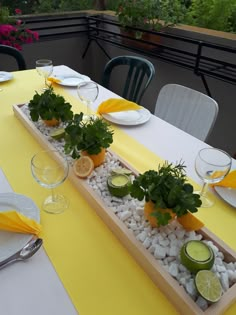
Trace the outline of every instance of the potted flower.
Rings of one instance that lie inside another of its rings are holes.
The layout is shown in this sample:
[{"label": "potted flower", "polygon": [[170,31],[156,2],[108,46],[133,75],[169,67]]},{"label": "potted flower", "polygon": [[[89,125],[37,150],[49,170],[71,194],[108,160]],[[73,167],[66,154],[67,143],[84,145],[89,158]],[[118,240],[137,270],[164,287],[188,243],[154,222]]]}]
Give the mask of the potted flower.
[{"label": "potted flower", "polygon": [[181,163],[174,165],[165,161],[164,165],[160,166],[157,171],[153,170],[146,171],[144,174],[141,174],[135,178],[130,188],[130,192],[131,196],[141,201],[141,200],[145,199],[145,203],[144,212],[145,216],[152,226],[159,226],[168,224],[172,219],[176,217],[178,218],[185,215],[189,212],[195,213],[201,205],[200,195],[193,193],[193,186],[187,182],[185,172],[185,166]]},{"label": "potted flower", "polygon": [[46,125],[50,126],[54,126],[59,125],[60,121],[65,122],[71,120],[73,117],[73,113],[71,109],[72,105],[65,101],[65,99],[61,96],[56,94],[51,86],[42,93],[42,94],[36,93],[33,98],[28,105],[29,110],[32,121],[38,121],[40,117],[45,123]]},{"label": "potted flower", "polygon": [[[132,0],[120,0],[118,6],[116,10],[116,15],[118,16],[118,20],[123,28],[123,31],[125,31],[125,35],[132,36],[132,35],[137,39],[142,39],[151,41],[157,38],[157,36],[150,36],[153,35],[149,33],[145,33],[145,31],[158,31],[162,30],[167,27],[173,25],[182,21],[186,9],[184,5],[178,0],[138,0],[140,1]],[[132,30],[129,28],[138,28],[142,30]]]},{"label": "potted flower", "polygon": [[39,40],[39,36],[38,33],[29,29],[25,27],[25,23],[21,22],[23,21],[19,19],[18,18],[22,13],[20,9],[15,9],[15,13],[17,17],[17,18],[11,17],[9,15],[9,11],[7,7],[0,7],[0,44],[11,46],[19,50],[23,50],[21,45],[25,43],[31,43],[35,40]]},{"label": "potted flower", "polygon": [[95,167],[99,166],[104,162],[105,156],[105,149],[108,148],[113,141],[113,132],[110,128],[110,126],[104,119],[92,116],[85,120],[83,120],[83,113],[75,114],[73,119],[68,124],[65,129],[65,152],[70,155],[75,159],[80,157],[80,155],[88,155],[93,161]]}]

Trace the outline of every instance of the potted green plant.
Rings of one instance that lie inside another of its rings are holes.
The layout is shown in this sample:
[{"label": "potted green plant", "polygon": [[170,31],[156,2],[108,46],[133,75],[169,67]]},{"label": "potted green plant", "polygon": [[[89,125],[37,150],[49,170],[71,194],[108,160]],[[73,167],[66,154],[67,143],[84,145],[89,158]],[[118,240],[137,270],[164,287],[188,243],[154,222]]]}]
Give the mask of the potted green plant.
[{"label": "potted green plant", "polygon": [[71,109],[71,104],[65,101],[64,97],[56,94],[55,93],[52,86],[51,86],[41,94],[37,92],[30,101],[28,105],[29,110],[32,121],[38,121],[40,117],[45,123],[46,125],[50,126],[54,126],[58,125],[61,121],[63,122],[71,120],[73,117],[73,113]]},{"label": "potted green plant", "polygon": [[146,217],[150,222],[152,226],[156,226],[165,225],[169,223],[171,219],[185,215],[189,212],[195,213],[201,205],[200,195],[193,193],[193,186],[187,182],[185,171],[185,167],[182,162],[175,165],[171,163],[166,162],[161,166],[159,166],[158,171],[150,170],[136,177],[130,188],[130,192],[131,196],[141,201],[141,200],[145,199],[145,205],[144,212]]},{"label": "potted green plant", "polygon": [[92,116],[85,120],[83,120],[83,113],[75,114],[73,119],[69,122],[65,129],[65,152],[71,155],[74,159],[80,157],[80,155],[88,155],[92,159],[94,163],[94,167],[98,166],[102,164],[105,158],[105,149],[108,148],[113,141],[113,132],[110,128],[110,126],[104,119],[97,117]]},{"label": "potted green plant", "polygon": [[116,14],[120,23],[127,35],[131,36],[133,34],[136,39],[152,40],[149,38],[153,34],[149,34],[138,30],[132,31],[129,29],[130,27],[139,28],[145,31],[145,30],[158,31],[162,30],[166,27],[173,25],[182,21],[183,19],[186,8],[179,0],[138,0],[140,1],[132,0],[120,0],[116,10]]}]

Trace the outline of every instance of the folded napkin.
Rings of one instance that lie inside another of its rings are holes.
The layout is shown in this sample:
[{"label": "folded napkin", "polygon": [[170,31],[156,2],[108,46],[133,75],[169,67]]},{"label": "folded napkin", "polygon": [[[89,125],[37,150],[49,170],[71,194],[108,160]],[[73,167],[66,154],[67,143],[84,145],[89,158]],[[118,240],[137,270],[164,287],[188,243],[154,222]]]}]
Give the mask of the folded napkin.
[{"label": "folded napkin", "polygon": [[20,233],[33,234],[37,235],[41,232],[42,226],[34,220],[29,218],[18,212],[14,210],[10,210],[5,212],[0,212],[0,230],[2,230]]},{"label": "folded napkin", "polygon": [[222,181],[221,181],[217,183],[212,184],[215,186],[221,186],[225,187],[234,188],[236,189],[236,170],[231,171]]},{"label": "folded napkin", "polygon": [[110,113],[115,112],[119,112],[131,110],[139,110],[143,107],[133,102],[123,99],[122,99],[111,98],[101,103],[98,108],[97,111],[98,114]]},{"label": "folded napkin", "polygon": [[46,79],[48,80],[46,81],[50,81],[52,83],[60,83],[61,81],[61,80],[55,77],[50,77]]}]

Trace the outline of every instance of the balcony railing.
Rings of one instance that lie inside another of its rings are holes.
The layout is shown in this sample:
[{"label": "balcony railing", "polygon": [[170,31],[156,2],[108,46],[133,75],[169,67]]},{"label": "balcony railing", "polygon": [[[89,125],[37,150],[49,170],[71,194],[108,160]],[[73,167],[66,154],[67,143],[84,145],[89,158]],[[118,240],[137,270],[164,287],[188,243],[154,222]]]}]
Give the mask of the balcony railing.
[{"label": "balcony railing", "polygon": [[[41,41],[83,35],[88,38],[87,46],[83,54],[85,56],[92,41],[95,41],[109,59],[110,57],[106,50],[104,43],[106,43],[136,52],[140,53],[147,56],[156,58],[168,63],[190,70],[196,75],[201,77],[207,93],[211,96],[211,94],[205,77],[212,77],[232,84],[236,84],[236,49],[228,46],[218,45],[184,36],[176,35],[164,32],[157,32],[147,31],[137,28],[128,28],[132,31],[140,31],[153,36],[151,41],[147,40],[137,39],[127,34],[122,33],[120,24],[114,20],[105,18],[104,15],[92,15],[86,12],[74,13],[69,14],[45,16],[28,17],[24,20],[30,28],[39,32]],[[155,44],[155,38],[160,40]],[[146,44],[140,47],[138,43]]]}]

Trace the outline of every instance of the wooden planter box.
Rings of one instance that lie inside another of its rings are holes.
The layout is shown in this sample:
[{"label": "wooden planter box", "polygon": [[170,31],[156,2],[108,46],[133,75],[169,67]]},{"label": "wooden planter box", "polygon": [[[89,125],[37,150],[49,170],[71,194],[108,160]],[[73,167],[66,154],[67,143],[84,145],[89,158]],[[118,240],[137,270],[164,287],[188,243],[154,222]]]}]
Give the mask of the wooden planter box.
[{"label": "wooden planter box", "polygon": [[[91,188],[85,181],[75,176],[74,172],[70,168],[69,178],[77,188],[81,194],[85,197],[91,206],[107,225],[127,249],[129,252],[145,271],[157,286],[166,296],[169,301],[173,303],[173,304],[180,313],[184,315],[218,315],[223,313],[229,306],[233,304],[236,299],[236,283],[229,288],[228,292],[224,293],[220,301],[208,307],[206,311],[201,310],[198,306],[186,292],[178,283],[158,262],[143,246],[128,229],[124,223],[111,211],[108,208],[103,201]],[[15,115],[44,148],[45,149],[55,149],[52,144],[48,142],[44,136],[26,116],[20,108],[20,105],[15,105],[13,108]],[[236,262],[236,253],[215,235],[206,228],[199,230],[199,234],[202,234],[204,239],[211,240],[225,256],[224,260],[227,262]],[[118,157],[121,163],[135,174],[138,172],[128,165],[125,161]],[[59,157],[55,156],[56,160]]]}]

